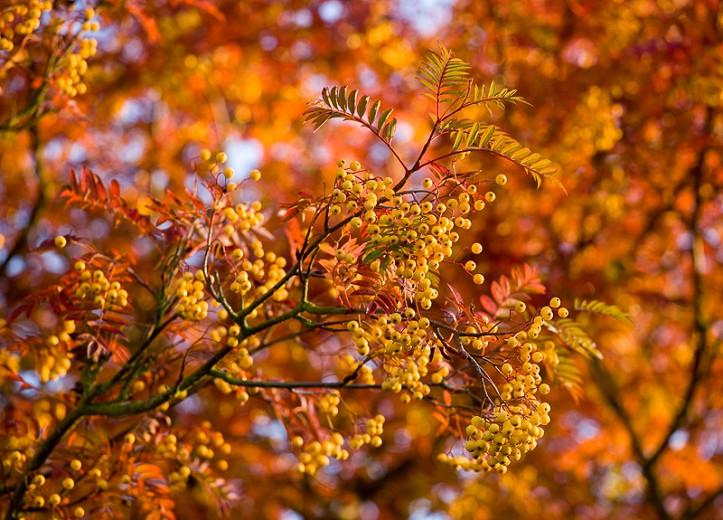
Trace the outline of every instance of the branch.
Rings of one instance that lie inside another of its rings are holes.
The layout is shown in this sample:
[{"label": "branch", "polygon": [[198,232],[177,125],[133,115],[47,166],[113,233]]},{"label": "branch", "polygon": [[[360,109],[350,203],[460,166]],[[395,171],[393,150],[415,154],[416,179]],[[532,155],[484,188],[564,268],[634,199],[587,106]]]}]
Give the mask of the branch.
[{"label": "branch", "polygon": [[40,148],[37,124],[35,124],[29,128],[31,139],[31,152],[34,172],[37,182],[37,194],[28,221],[23,227],[12,248],[8,251],[7,255],[0,265],[0,278],[5,276],[6,269],[12,259],[20,253],[25,248],[30,234],[46,201],[45,192],[40,156]]},{"label": "branch", "polygon": [[635,430],[630,417],[619,398],[616,386],[610,375],[599,360],[591,358],[590,366],[598,381],[598,387],[610,407],[622,423],[630,438],[631,446],[635,457],[641,467],[643,475],[647,482],[647,489],[648,495],[659,517],[664,520],[669,520],[671,517],[664,504],[664,496],[656,475],[653,469],[648,463],[641,444],[640,438]]},{"label": "branch", "polygon": [[[693,331],[697,341],[692,363],[690,369],[690,377],[682,400],[661,442],[648,459],[646,465],[653,466],[668,446],[672,436],[683,424],[689,413],[697,390],[703,379],[703,360],[708,349],[708,328],[703,315],[703,284],[701,266],[704,260],[702,249],[697,244],[701,237],[699,228],[702,211],[702,202],[700,192],[703,177],[704,159],[708,148],[704,146],[699,153],[695,164],[690,171],[693,181],[694,209],[691,217],[690,228],[692,239],[691,250],[690,254],[693,285]],[[709,131],[713,111],[709,109],[706,124]]]},{"label": "branch", "polygon": [[706,510],[715,503],[718,498],[723,495],[723,486],[721,486],[701,502],[696,505],[696,506],[688,508],[683,514],[681,518],[684,520],[691,520],[695,518]]},{"label": "branch", "polygon": [[220,379],[232,385],[236,386],[256,388],[274,388],[291,390],[305,388],[313,389],[317,388],[336,389],[364,390],[369,389],[382,389],[382,384],[356,384],[350,383],[346,380],[329,382],[315,381],[281,381],[259,380],[246,380],[233,377],[222,371],[215,370],[211,370],[209,375]]}]

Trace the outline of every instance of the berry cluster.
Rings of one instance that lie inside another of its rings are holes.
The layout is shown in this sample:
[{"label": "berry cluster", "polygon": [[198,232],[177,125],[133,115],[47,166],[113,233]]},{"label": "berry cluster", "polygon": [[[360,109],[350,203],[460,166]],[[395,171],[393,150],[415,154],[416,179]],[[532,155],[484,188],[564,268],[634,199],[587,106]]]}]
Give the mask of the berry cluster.
[{"label": "berry cluster", "polygon": [[[277,255],[273,252],[265,252],[263,245],[260,240],[255,240],[250,243],[251,254],[255,258],[254,262],[245,257],[237,267],[234,280],[228,287],[231,291],[242,296],[248,295],[254,299],[264,294],[286,275],[285,269],[287,262],[285,258]],[[283,286],[277,289],[272,296],[272,300],[279,302],[288,299],[288,290]],[[243,258],[244,254],[241,249],[235,249],[232,253],[232,258]],[[250,312],[249,317],[254,319],[258,314],[258,310]]]},{"label": "berry cluster", "polygon": [[59,333],[48,336],[43,346],[37,349],[36,354],[38,361],[36,365],[40,380],[43,383],[65,376],[70,368],[71,364],[72,354],[69,352],[72,340],[70,334],[74,333],[76,329],[75,321],[71,320],[65,320],[62,325],[62,329]]},{"label": "berry cluster", "polygon": [[[97,51],[97,42],[96,38],[84,37],[79,40],[79,46],[66,54],[61,58],[58,64],[58,73],[56,79],[56,83],[61,90],[71,97],[84,94],[87,90],[87,85],[82,81],[88,69],[88,65],[87,60],[95,55]],[[84,13],[84,22],[82,25],[82,32],[97,32],[100,28],[99,23],[91,20],[95,17],[95,11],[91,8],[87,8]]]},{"label": "berry cluster", "polygon": [[468,439],[464,446],[473,458],[441,456],[442,460],[453,464],[463,469],[477,471],[482,470],[489,471],[494,470],[500,473],[505,473],[509,465],[514,461],[518,461],[528,452],[535,448],[545,432],[542,427],[549,424],[550,404],[537,402],[533,399],[515,405],[497,406],[492,410],[490,419],[474,416],[466,429]]},{"label": "berry cluster", "polygon": [[385,417],[382,415],[376,415],[375,417],[371,418],[366,421],[366,433],[354,435],[349,442],[351,448],[358,449],[365,445],[370,445],[374,447],[380,447],[382,444],[383,427],[385,422]]},{"label": "berry cluster", "polygon": [[175,291],[175,295],[178,300],[176,304],[176,309],[179,314],[186,319],[196,321],[204,319],[207,316],[209,305],[205,300],[204,283],[204,274],[202,270],[198,270],[194,273],[186,272],[178,282]]},{"label": "berry cluster", "polygon": [[31,34],[40,27],[43,14],[52,10],[53,6],[53,2],[48,0],[28,0],[23,3],[17,3],[3,8],[0,12],[0,51],[12,51],[15,47],[15,41],[16,37],[24,38]]},{"label": "berry cluster", "polygon": [[[43,474],[36,474],[28,486],[28,491],[25,499],[29,506],[36,509],[52,511],[56,515],[62,514],[68,517],[81,518],[85,517],[86,513],[85,509],[80,506],[70,507],[72,502],[69,496],[70,492],[76,488],[76,483],[81,480],[86,482],[93,481],[96,488],[101,491],[107,489],[107,481],[101,478],[101,471],[97,468],[93,468],[88,471],[84,471],[82,461],[78,459],[72,459],[66,468],[66,477],[61,480],[55,479],[47,480]],[[61,512],[61,508],[66,510]]]},{"label": "berry cluster", "polygon": [[[554,354],[554,343],[544,340],[541,351],[536,340],[544,323],[554,317],[553,309],[557,309],[559,316],[567,316],[567,310],[562,306],[559,298],[553,297],[547,306],[542,307],[526,329],[508,337],[500,347],[499,352],[505,354],[509,359],[498,368],[504,379],[499,392],[499,398],[492,409],[483,417],[475,415],[466,429],[467,439],[465,447],[472,457],[440,455],[440,460],[454,465],[459,468],[477,471],[483,470],[504,473],[513,461],[518,461],[528,452],[535,448],[544,433],[543,427],[550,423],[550,405],[538,399],[538,395],[547,395],[550,391],[549,385],[542,382],[540,363],[551,360],[547,357]],[[518,302],[518,311],[523,312],[526,308],[523,302]],[[462,338],[463,342],[470,342],[470,338]]]},{"label": "berry cluster", "polygon": [[[361,169],[361,165],[356,161],[347,167],[345,161],[340,161],[329,209],[331,216],[345,212],[352,214],[349,222],[352,228],[360,230],[366,242],[362,261],[370,261],[371,268],[384,276],[393,275],[413,301],[423,310],[429,310],[439,294],[431,275],[452,256],[454,244],[459,241],[460,235],[455,229],[470,229],[472,224],[469,215],[475,211],[480,211],[496,198],[493,191],[480,196],[476,184],[447,180],[436,183],[430,178],[424,179],[420,197],[411,198],[394,193],[392,179],[377,177]],[[472,259],[463,264],[476,284],[484,284],[484,275],[474,272],[477,266]],[[345,251],[338,251],[336,256],[340,263],[355,264],[359,259]],[[477,243],[472,252],[478,254],[482,249]]]},{"label": "berry cluster", "polygon": [[306,444],[302,436],[297,436],[292,439],[292,445],[297,448],[304,448],[299,456],[299,462],[296,467],[297,472],[314,476],[319,469],[329,465],[331,457],[338,460],[346,460],[350,455],[348,451],[342,447],[344,442],[343,436],[339,432],[334,432],[329,439],[322,441],[315,440]]},{"label": "berry cluster", "polygon": [[338,390],[333,390],[319,399],[317,403],[317,407],[321,412],[333,417],[338,415],[339,410],[338,406],[340,403],[341,398]]},{"label": "berry cluster", "polygon": [[[404,318],[401,313],[383,314],[367,320],[362,324],[358,321],[350,321],[347,326],[359,355],[364,356],[372,355],[382,360],[385,377],[382,387],[397,393],[402,393],[401,399],[408,403],[412,398],[421,399],[430,392],[430,387],[421,380],[429,373],[431,346],[440,340],[431,336],[429,329],[430,323],[428,318],[414,319],[416,312],[409,307],[404,313]],[[434,374],[446,374],[442,368]],[[435,381],[440,377],[436,375]]]},{"label": "berry cluster", "polygon": [[80,260],[75,263],[74,268],[79,275],[79,282],[75,291],[75,297],[92,303],[95,308],[102,309],[122,308],[128,306],[128,295],[127,291],[123,289],[119,281],[115,281],[111,282],[104,271],[100,269],[90,270],[84,261]]},{"label": "berry cluster", "polygon": [[[222,177],[225,179],[225,191],[232,192],[239,186],[234,182],[230,182],[236,173],[232,167],[224,166],[228,159],[227,153],[220,151],[213,153],[207,149],[202,149],[199,156],[200,161],[197,165],[197,171],[202,174],[213,176],[219,179]],[[258,169],[254,169],[249,172],[248,178],[254,181],[259,181],[262,175]]]}]

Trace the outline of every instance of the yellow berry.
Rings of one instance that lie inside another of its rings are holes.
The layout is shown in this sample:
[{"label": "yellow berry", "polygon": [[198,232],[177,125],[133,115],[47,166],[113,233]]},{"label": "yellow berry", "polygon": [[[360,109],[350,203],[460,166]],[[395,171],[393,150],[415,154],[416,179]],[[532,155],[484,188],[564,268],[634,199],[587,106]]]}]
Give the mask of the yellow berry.
[{"label": "yellow berry", "polygon": [[249,178],[254,181],[259,181],[261,178],[261,174],[260,170],[256,169],[255,169],[251,171],[249,175]]},{"label": "yellow berry", "polygon": [[474,260],[468,260],[464,265],[465,270],[469,271],[473,271],[476,267],[476,262],[472,261]]},{"label": "yellow berry", "polygon": [[71,469],[75,471],[79,471],[81,469],[82,465],[81,461],[77,459],[75,459],[71,461],[70,465]]},{"label": "yellow berry", "polygon": [[549,306],[553,308],[556,308],[560,307],[561,303],[561,299],[558,297],[554,297],[550,299]]},{"label": "yellow berry", "polygon": [[471,250],[473,254],[480,254],[483,250],[483,246],[479,243],[475,243],[471,245]]},{"label": "yellow berry", "polygon": [[230,179],[235,173],[235,171],[230,167],[225,167],[223,171],[224,176],[228,179]]},{"label": "yellow berry", "polygon": [[72,490],[74,487],[75,483],[73,479],[68,477],[63,480],[61,484],[64,489],[67,490]]},{"label": "yellow berry", "polygon": [[67,241],[65,237],[61,235],[59,235],[55,237],[54,242],[55,246],[60,249],[62,249],[67,246]]},{"label": "yellow berry", "polygon": [[554,317],[553,312],[551,308],[546,306],[547,307],[543,307],[540,311],[540,315],[543,319],[548,321],[552,319]]},{"label": "yellow berry", "polygon": [[494,201],[496,197],[495,193],[490,191],[485,194],[485,200],[490,203]]},{"label": "yellow berry", "polygon": [[73,514],[75,518],[83,518],[85,515],[85,511],[82,507],[78,506],[73,510]]},{"label": "yellow berry", "polygon": [[484,283],[485,279],[483,275],[478,273],[473,276],[473,281],[476,285],[480,285]]},{"label": "yellow berry", "polygon": [[215,158],[217,162],[222,164],[226,162],[227,160],[227,154],[223,152],[218,152],[215,157]]},{"label": "yellow berry", "polygon": [[503,174],[500,174],[496,176],[495,180],[496,184],[501,185],[505,185],[507,182],[507,176]]}]

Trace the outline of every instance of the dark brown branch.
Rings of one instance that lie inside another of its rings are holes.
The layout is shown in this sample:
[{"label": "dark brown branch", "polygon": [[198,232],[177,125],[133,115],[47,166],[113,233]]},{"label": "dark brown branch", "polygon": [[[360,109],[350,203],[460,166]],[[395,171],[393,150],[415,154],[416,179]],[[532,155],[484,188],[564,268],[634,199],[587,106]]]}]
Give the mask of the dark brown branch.
[{"label": "dark brown branch", "polygon": [[33,228],[46,201],[41,162],[40,157],[40,146],[37,126],[33,125],[28,129],[31,137],[31,153],[33,161],[33,168],[37,184],[37,193],[28,221],[20,231],[13,245],[9,250],[5,258],[0,265],[0,278],[5,277],[7,268],[11,260],[24,250],[28,242],[29,236]]},{"label": "dark brown branch", "polygon": [[629,436],[633,453],[640,466],[647,483],[647,494],[659,518],[663,520],[669,520],[671,517],[664,504],[664,495],[656,475],[652,467],[648,463],[639,436],[635,430],[630,417],[619,398],[618,390],[611,376],[605,369],[599,360],[591,359],[590,366],[598,382],[598,387],[602,393],[605,400],[622,423]]},{"label": "dark brown branch", "polygon": [[[690,254],[693,289],[693,336],[697,341],[690,369],[690,377],[681,402],[662,440],[647,460],[646,466],[653,466],[668,447],[671,437],[684,423],[690,411],[696,393],[703,379],[703,360],[708,349],[708,328],[703,313],[703,281],[700,266],[703,260],[703,251],[699,249],[697,243],[700,239],[701,234],[699,229],[702,212],[701,188],[704,171],[704,161],[707,150],[705,145],[699,153],[695,164],[689,173],[693,180],[692,187],[694,199],[694,207],[690,222],[690,229],[692,238]],[[709,133],[712,116],[712,110],[708,109],[706,125],[706,137]]]}]

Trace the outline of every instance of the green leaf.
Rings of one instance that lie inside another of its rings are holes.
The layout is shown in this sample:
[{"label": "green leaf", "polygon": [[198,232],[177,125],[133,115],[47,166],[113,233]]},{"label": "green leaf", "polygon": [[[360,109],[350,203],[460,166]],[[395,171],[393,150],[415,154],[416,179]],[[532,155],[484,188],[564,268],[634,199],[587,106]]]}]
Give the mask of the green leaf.
[{"label": "green leaf", "polygon": [[458,150],[460,147],[462,142],[465,135],[464,131],[460,130],[458,130],[453,134],[454,136],[452,147],[453,150]]},{"label": "green leaf", "polygon": [[329,97],[331,105],[334,108],[339,108],[338,104],[337,103],[337,89],[336,87],[332,87],[329,91]]},{"label": "green leaf", "polygon": [[488,125],[485,131],[479,144],[480,147],[486,147],[490,140],[494,134],[496,129],[494,125]]},{"label": "green leaf", "polygon": [[630,316],[615,305],[607,304],[598,300],[593,300],[591,301],[575,299],[574,304],[574,309],[580,311],[600,314],[612,317],[623,322],[630,324],[632,323]]},{"label": "green leaf", "polygon": [[368,116],[368,120],[370,124],[374,124],[373,123],[378,112],[381,106],[381,101],[378,100],[373,103]]},{"label": "green leaf", "polygon": [[363,117],[364,116],[369,98],[368,96],[363,96],[359,101],[358,105],[357,106],[357,113],[359,117]]},{"label": "green leaf", "polygon": [[387,141],[391,141],[392,137],[393,137],[397,122],[394,118],[387,123],[382,131],[382,135]]},{"label": "green leaf", "polygon": [[381,257],[385,252],[385,248],[378,248],[380,249],[375,249],[366,254],[362,259],[363,264],[368,264]]},{"label": "green leaf", "polygon": [[430,50],[426,54],[418,70],[418,79],[438,103],[454,104],[466,91],[465,87],[469,82],[470,65],[458,58],[454,58],[449,50],[441,48],[439,53]]},{"label": "green leaf", "polygon": [[580,324],[573,319],[563,318],[552,321],[546,321],[542,323],[552,332],[556,334],[569,348],[588,358],[593,357],[598,359],[602,359],[602,354],[598,349],[595,343]]},{"label": "green leaf", "polygon": [[339,89],[337,97],[338,105],[340,109],[346,111],[347,105],[347,86],[343,86]]},{"label": "green leaf", "polygon": [[390,108],[385,110],[379,115],[379,118],[377,122],[377,129],[381,129],[389,116],[392,112],[394,110]]},{"label": "green leaf", "polygon": [[348,98],[347,107],[349,112],[353,114],[355,114],[354,113],[356,109],[356,99],[359,92],[358,90],[354,90],[349,94]]},{"label": "green leaf", "polygon": [[554,377],[560,382],[561,386],[567,390],[577,403],[583,397],[583,379],[580,370],[574,360],[562,349],[555,348],[558,359],[558,363],[554,370]]}]

